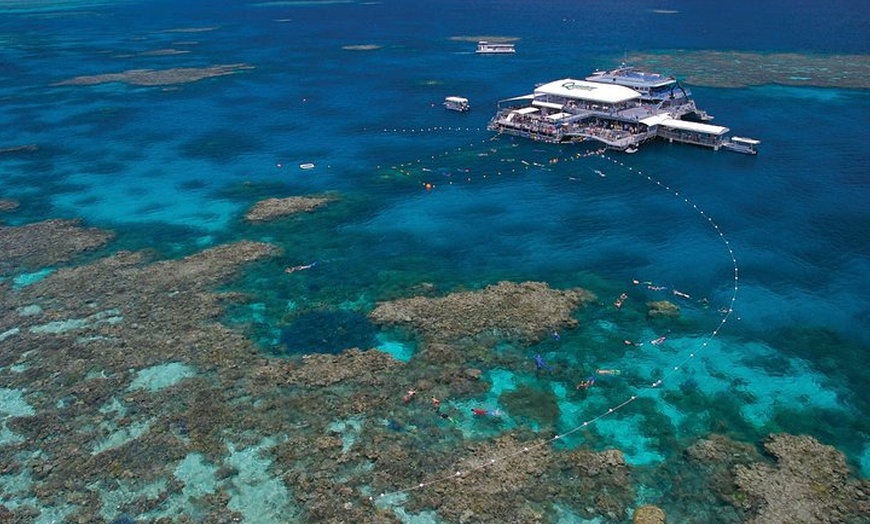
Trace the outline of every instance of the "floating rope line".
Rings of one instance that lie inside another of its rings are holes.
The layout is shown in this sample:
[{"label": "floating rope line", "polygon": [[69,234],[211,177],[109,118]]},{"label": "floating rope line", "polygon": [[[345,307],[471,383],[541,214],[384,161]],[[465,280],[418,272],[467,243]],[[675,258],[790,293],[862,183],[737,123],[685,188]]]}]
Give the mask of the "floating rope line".
[{"label": "floating rope line", "polygon": [[[384,128],[380,129],[381,132],[390,133],[413,134],[418,134],[434,132],[449,131],[485,131],[485,128],[475,127],[477,128],[469,127],[453,127],[435,126],[437,127],[417,128]],[[363,131],[368,131],[368,128],[363,128]]]},{"label": "floating rope line", "polygon": [[[405,176],[424,176],[415,173],[413,169],[419,169],[424,172],[434,170],[426,167],[425,163],[438,161],[457,154],[467,153],[482,146],[490,147],[487,151],[478,153],[479,158],[497,153],[498,149],[493,147],[492,143],[497,141],[503,136],[495,135],[489,138],[451,149],[425,159],[419,159],[390,166],[388,169]],[[502,158],[498,161],[505,165],[504,169],[489,170],[479,176],[483,178],[547,168],[559,163],[576,160],[602,154],[606,150],[602,148],[579,153],[575,152],[564,156],[552,156],[544,162],[532,162],[510,158]],[[482,128],[431,127],[433,128],[402,128],[382,129],[382,132],[408,134],[445,131],[482,131]],[[456,174],[462,175],[463,182],[471,182],[474,178],[470,169]],[[420,183],[427,189],[433,189],[439,181],[429,180],[424,180]],[[443,182],[449,185],[455,183],[452,178]],[[385,166],[377,165],[376,169],[385,169]]]},{"label": "floating rope line", "polygon": [[[704,219],[711,226],[725,246],[733,268],[733,287],[727,308],[723,308],[723,315],[716,327],[707,334],[698,348],[690,352],[663,373],[662,377],[641,388],[645,391],[657,390],[704,350],[719,333],[733,313],[738,291],[739,269],[737,260],[730,243],[718,225],[706,212],[675,189],[657,179],[605,154],[599,149],[589,154],[571,155],[564,160],[574,160],[596,155],[622,168],[643,178],[680,199]],[[374,496],[368,496],[369,501],[391,497],[424,489],[430,486],[466,477],[472,474],[559,441],[564,438],[584,429],[628,406],[640,397],[634,394],[583,422],[578,426],[535,443],[527,444],[513,451],[484,459],[475,464],[456,470],[452,473]],[[414,164],[413,162],[402,166]]]}]

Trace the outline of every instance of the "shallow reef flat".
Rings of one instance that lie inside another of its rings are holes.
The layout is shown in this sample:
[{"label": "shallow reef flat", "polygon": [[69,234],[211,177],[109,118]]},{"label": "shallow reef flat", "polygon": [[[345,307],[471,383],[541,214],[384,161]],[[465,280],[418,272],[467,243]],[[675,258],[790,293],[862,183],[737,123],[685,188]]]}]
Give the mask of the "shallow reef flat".
[{"label": "shallow reef flat", "polygon": [[486,41],[494,43],[509,43],[519,41],[520,37],[501,35],[459,35],[455,36],[451,36],[450,41],[467,42],[471,42],[476,43],[480,41]]},{"label": "shallow reef flat", "polygon": [[540,282],[527,282],[521,283],[501,282],[478,292],[459,292],[442,297],[430,298],[421,296],[380,303],[369,315],[376,323],[409,325],[435,340],[456,340],[463,337],[473,337],[487,331],[496,331],[505,336],[515,336],[532,342],[548,335],[556,328],[574,326],[576,322],[572,315],[574,309],[583,304],[597,300],[595,295],[583,289],[555,290]]},{"label": "shallow reef flat", "polygon": [[291,196],[284,198],[271,198],[259,201],[246,213],[245,219],[250,222],[263,222],[299,213],[312,211],[334,200],[334,197]]},{"label": "shallow reef flat", "polygon": [[136,69],[115,73],[79,76],[57,82],[53,86],[82,86],[118,82],[139,86],[160,86],[190,83],[209,78],[218,77],[237,73],[241,71],[253,69],[255,67],[247,64],[230,64],[201,67],[179,67],[159,70],[147,69]]},{"label": "shallow reef flat", "polygon": [[[371,348],[346,348],[338,354],[312,354],[294,358],[270,358],[242,333],[221,324],[226,307],[254,298],[222,289],[248,267],[282,255],[268,243],[244,241],[213,247],[183,258],[162,260],[147,252],[109,252],[111,232],[84,228],[72,221],[49,221],[36,226],[0,227],[0,242],[68,242],[33,259],[12,250],[0,250],[4,277],[24,259],[54,268],[24,287],[0,282],[4,307],[0,320],[0,458],[5,478],[17,478],[15,488],[6,485],[0,521],[127,522],[118,518],[179,523],[195,516],[204,522],[400,522],[411,516],[459,522],[553,522],[566,515],[620,521],[633,513],[637,523],[661,522],[662,510],[638,503],[637,469],[616,449],[561,449],[528,425],[494,426],[491,438],[469,438],[463,427],[469,417],[455,406],[434,409],[428,397],[472,401],[491,389],[493,377],[479,369],[499,361],[491,342],[507,337],[530,345],[555,329],[573,325],[583,306],[596,298],[586,290],[556,290],[541,282],[501,282],[482,289],[383,300],[370,313],[374,323],[411,329],[423,342],[408,363]],[[745,522],[789,522],[811,510],[821,523],[855,522],[867,509],[868,482],[852,479],[841,453],[808,437],[773,435],[765,445],[775,461],[765,457],[753,446],[714,436],[694,443],[669,471],[685,485],[691,480],[705,489],[686,492],[685,497],[712,497]],[[800,495],[800,504],[780,504],[779,489]],[[593,443],[595,432],[583,433]]]},{"label": "shallow reef flat", "polygon": [[814,55],[795,53],[760,53],[707,50],[668,50],[654,53],[633,53],[626,57],[627,64],[658,71],[679,71],[681,81],[698,86],[734,88],[772,84],[798,86],[862,89],[870,89],[870,57],[863,55]]},{"label": "shallow reef flat", "polygon": [[[0,271],[5,273],[15,269],[39,269],[44,266],[67,262],[82,252],[99,248],[109,242],[115,236],[112,232],[91,228],[81,228],[79,221],[55,219],[16,227],[0,226],[0,250],[4,254],[0,259]],[[9,211],[18,208],[17,201],[5,200],[0,203],[0,210]]]}]

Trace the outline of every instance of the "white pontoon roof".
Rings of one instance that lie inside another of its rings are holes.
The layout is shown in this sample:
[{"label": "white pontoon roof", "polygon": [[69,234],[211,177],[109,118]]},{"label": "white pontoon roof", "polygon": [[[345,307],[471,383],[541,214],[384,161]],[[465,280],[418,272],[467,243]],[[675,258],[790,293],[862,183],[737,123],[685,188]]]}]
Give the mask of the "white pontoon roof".
[{"label": "white pontoon roof", "polygon": [[534,107],[524,107],[519,109],[512,111],[513,113],[522,114],[528,114],[533,113],[538,111],[538,109]]},{"label": "white pontoon roof", "polygon": [[555,114],[547,115],[545,118],[552,121],[557,121],[567,117],[572,116],[568,113],[560,112]]},{"label": "white pontoon roof", "polygon": [[445,98],[445,101],[447,101],[459,103],[468,102],[468,99],[463,97],[453,96],[449,96]]},{"label": "white pontoon roof", "polygon": [[665,113],[661,113],[663,114],[653,115],[642,119],[638,122],[651,127],[660,124],[665,121],[671,119],[671,115]]},{"label": "white pontoon roof", "polygon": [[624,86],[596,83],[568,78],[554,81],[540,86],[534,90],[535,96],[548,95],[563,97],[571,99],[610,104],[623,102],[639,98],[640,94],[633,90]]},{"label": "white pontoon roof", "polygon": [[531,103],[535,106],[548,108],[551,109],[562,110],[565,104],[560,104],[542,101],[535,100],[535,101]]},{"label": "white pontoon roof", "polygon": [[660,124],[670,128],[696,132],[711,135],[722,135],[729,132],[729,128],[725,127],[688,121],[672,119],[666,119]]},{"label": "white pontoon roof", "polygon": [[524,100],[530,100],[534,99],[534,94],[525,94],[527,95],[522,95],[510,98],[499,100],[499,103],[510,102]]}]

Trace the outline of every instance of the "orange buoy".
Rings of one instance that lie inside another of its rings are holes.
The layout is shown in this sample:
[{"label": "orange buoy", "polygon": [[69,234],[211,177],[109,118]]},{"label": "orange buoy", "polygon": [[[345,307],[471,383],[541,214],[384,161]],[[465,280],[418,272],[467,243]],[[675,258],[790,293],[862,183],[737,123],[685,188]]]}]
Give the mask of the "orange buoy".
[{"label": "orange buoy", "polygon": [[430,183],[425,183],[424,186],[427,191],[430,191],[434,186]]}]

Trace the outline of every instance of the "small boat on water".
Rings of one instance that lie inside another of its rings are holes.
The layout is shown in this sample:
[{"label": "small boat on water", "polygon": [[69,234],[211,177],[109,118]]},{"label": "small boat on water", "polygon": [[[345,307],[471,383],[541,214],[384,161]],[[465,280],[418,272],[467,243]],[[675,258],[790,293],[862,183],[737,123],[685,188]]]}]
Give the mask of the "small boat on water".
[{"label": "small boat on water", "polygon": [[733,136],[731,139],[722,143],[722,147],[728,150],[745,154],[757,155],[758,151],[756,147],[760,144],[759,140],[737,136]]},{"label": "small boat on water", "polygon": [[455,96],[449,96],[445,98],[443,103],[444,107],[449,110],[461,112],[466,112],[470,110],[470,105],[468,99],[466,98]]},{"label": "small boat on water", "polygon": [[512,54],[516,52],[513,44],[507,43],[499,43],[484,41],[479,41],[477,46],[476,53],[479,54]]}]

